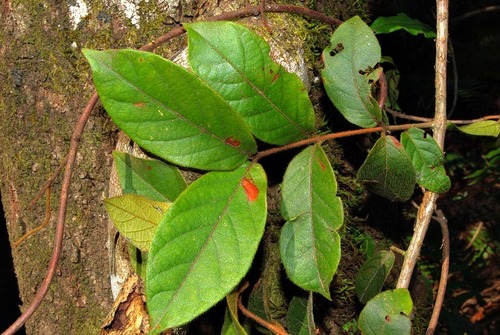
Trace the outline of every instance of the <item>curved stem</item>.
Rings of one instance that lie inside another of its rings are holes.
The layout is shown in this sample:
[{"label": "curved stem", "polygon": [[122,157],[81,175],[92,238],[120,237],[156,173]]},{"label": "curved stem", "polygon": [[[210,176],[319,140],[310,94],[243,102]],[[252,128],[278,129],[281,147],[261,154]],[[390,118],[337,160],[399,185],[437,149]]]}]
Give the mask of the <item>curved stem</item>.
[{"label": "curved stem", "polygon": [[436,210],[436,217],[432,217],[440,224],[443,240],[442,261],[442,265],[440,278],[437,295],[432,314],[426,333],[426,335],[433,335],[436,329],[444,300],[446,289],[448,277],[450,260],[450,243],[448,226],[446,218],[441,210]]}]

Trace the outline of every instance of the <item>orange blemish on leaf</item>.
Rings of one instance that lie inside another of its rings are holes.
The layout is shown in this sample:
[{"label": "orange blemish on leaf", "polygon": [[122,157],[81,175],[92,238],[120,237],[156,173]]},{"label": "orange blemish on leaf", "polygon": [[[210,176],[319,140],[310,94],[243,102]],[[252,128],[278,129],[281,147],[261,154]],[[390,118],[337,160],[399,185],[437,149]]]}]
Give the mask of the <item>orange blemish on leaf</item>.
[{"label": "orange blemish on leaf", "polygon": [[240,146],[241,142],[237,140],[232,137],[230,137],[226,139],[225,142],[226,143],[234,147],[236,147]]},{"label": "orange blemish on leaf", "polygon": [[244,190],[246,194],[248,200],[252,202],[256,200],[259,194],[259,190],[252,180],[244,177],[241,183]]},{"label": "orange blemish on leaf", "polygon": [[141,108],[145,106],[145,103],[143,102],[136,102],[135,101],[134,106],[137,107]]},{"label": "orange blemish on leaf", "polygon": [[276,73],[273,78],[272,80],[273,84],[279,77],[279,73]]}]

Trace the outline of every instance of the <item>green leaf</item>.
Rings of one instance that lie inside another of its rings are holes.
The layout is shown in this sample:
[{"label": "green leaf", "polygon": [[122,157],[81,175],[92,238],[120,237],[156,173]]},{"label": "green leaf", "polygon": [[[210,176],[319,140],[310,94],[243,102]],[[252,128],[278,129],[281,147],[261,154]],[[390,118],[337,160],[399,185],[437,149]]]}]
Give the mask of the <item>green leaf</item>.
[{"label": "green leaf", "polygon": [[158,160],[140,158],[121,152],[113,151],[113,156],[123,193],[130,194],[138,194],[157,201],[162,201],[173,202],[186,187],[186,183],[177,168],[164,163]]},{"label": "green leaf", "polygon": [[112,198],[104,199],[104,205],[114,225],[119,232],[136,247],[142,251],[148,251],[154,234],[164,214],[170,206],[170,203],[154,201],[145,197],[133,194],[124,194],[124,195]]},{"label": "green leaf", "polygon": [[177,199],[162,220],[154,237],[148,259],[148,266],[146,282],[146,294],[149,312],[155,332],[184,324],[207,310],[230,292],[240,281],[249,269],[264,231],[267,210],[266,199],[267,180],[261,165],[256,164],[251,167],[246,164],[230,172],[209,172],[191,184],[187,188]]},{"label": "green leaf", "polygon": [[364,304],[375,296],[381,291],[382,287],[394,264],[395,256],[392,251],[379,251],[373,255],[370,259],[363,264],[356,276],[355,283],[355,288],[356,294],[360,302]]},{"label": "green leaf", "polygon": [[152,53],[132,50],[119,50],[97,51],[87,49],[83,51],[91,66],[95,85],[102,103],[113,120],[129,137],[143,148],[159,157],[178,165],[200,169],[217,170],[227,170],[236,168],[247,160],[248,156],[256,151],[256,144],[246,123],[223,99],[196,76],[179,66]]},{"label": "green leaf", "polygon": [[436,34],[433,28],[428,25],[423,23],[416,19],[412,19],[404,13],[400,13],[395,16],[387,17],[379,17],[372,23],[370,27],[378,34],[389,33],[403,29],[404,30],[413,35],[423,34],[427,38],[436,38]]},{"label": "green leaf", "polygon": [[451,185],[450,178],[446,175],[446,171],[444,167],[444,156],[439,146],[431,136],[427,136],[423,130],[418,128],[411,128],[401,134],[401,143],[410,157],[413,165],[416,171],[417,183],[428,190],[438,193],[443,193],[448,191]]},{"label": "green leaf", "polygon": [[287,315],[287,320],[288,330],[290,335],[316,335],[316,328],[314,320],[313,309],[313,297],[311,292],[308,298],[305,298],[294,296],[290,302],[290,303]]},{"label": "green leaf", "polygon": [[286,222],[282,229],[280,240],[280,251],[283,264],[290,279],[297,285],[307,290],[317,292],[330,299],[329,286],[340,260],[340,235],[335,231],[343,225],[343,206],[340,198],[336,196],[337,184],[332,168],[321,146],[317,144],[305,149],[291,161],[285,173],[281,189],[282,195],[281,212]]},{"label": "green leaf", "polygon": [[226,296],[226,300],[228,305],[225,316],[224,322],[221,333],[223,335],[247,335],[247,333],[243,327],[240,323],[238,317],[238,305],[237,307],[238,293],[236,292],[232,292]]},{"label": "green leaf", "polygon": [[416,180],[416,174],[409,156],[405,151],[400,142],[392,136],[387,135],[379,138],[369,153],[365,161],[359,169],[357,177],[358,181],[364,183],[369,190],[386,198],[392,201],[405,201],[409,199],[413,193]]},{"label": "green leaf", "polygon": [[396,289],[389,291],[384,291],[368,302],[360,314],[358,322],[359,327],[363,335],[392,335],[396,334],[401,335],[411,334],[411,321],[409,317],[413,307],[413,305],[408,289]]},{"label": "green leaf", "polygon": [[485,136],[490,136],[495,137],[499,136],[500,132],[500,121],[486,120],[487,121],[482,121],[459,127],[457,128],[461,131],[470,135]]},{"label": "green leaf", "polygon": [[315,117],[313,107],[303,83],[296,74],[287,72],[282,66],[274,62],[269,55],[270,49],[269,45],[259,36],[246,27],[230,22],[200,22],[196,23],[183,24],[188,33],[189,60],[191,68],[223,97],[247,122],[255,136],[266,142],[281,145],[302,139],[308,136],[314,128]]},{"label": "green leaf", "polygon": [[373,32],[357,15],[339,26],[332,35],[330,41],[331,45],[324,50],[322,56],[325,66],[321,73],[327,94],[336,107],[349,122],[364,128],[373,127],[382,121],[382,114],[377,102],[372,95],[372,89],[369,77],[374,68],[381,59],[381,49]]}]

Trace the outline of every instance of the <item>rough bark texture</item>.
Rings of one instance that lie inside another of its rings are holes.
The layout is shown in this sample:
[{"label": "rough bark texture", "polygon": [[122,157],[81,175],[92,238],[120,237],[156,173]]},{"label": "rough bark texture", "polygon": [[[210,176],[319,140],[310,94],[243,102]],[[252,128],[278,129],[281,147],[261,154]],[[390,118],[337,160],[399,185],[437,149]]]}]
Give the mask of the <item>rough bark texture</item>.
[{"label": "rough bark texture", "polygon": [[[43,195],[32,209],[28,205],[50,175],[65,158],[73,126],[92,91],[89,69],[80,51],[82,47],[100,49],[126,47],[138,47],[169,29],[168,24],[202,15],[212,15],[241,6],[256,3],[251,1],[159,1],[140,2],[133,17],[125,13],[117,0],[102,0],[88,1],[86,16],[79,23],[71,19],[70,8],[81,1],[3,0],[0,23],[0,72],[3,78],[0,82],[0,156],[1,193],[6,216],[9,238],[12,243],[44,221],[46,208]],[[108,195],[108,182],[112,160],[111,153],[116,141],[117,130],[101,108],[93,112],[86,128],[78,156],[78,165],[73,177],[62,258],[59,264],[56,277],[45,300],[27,325],[27,334],[96,334],[111,307],[112,301],[109,280],[107,226],[107,217],[101,201]],[[59,177],[50,190],[52,216],[47,227],[36,233],[13,250],[13,258],[22,302],[25,306],[31,301],[45,273],[52,250],[53,232],[59,194]],[[287,34],[272,37],[275,43],[286,44],[302,34],[290,29]],[[184,40],[180,39],[171,43],[172,48],[163,48],[159,53],[170,58]],[[281,16],[271,16],[271,24],[288,26]],[[299,27],[298,18],[292,18]],[[289,50],[297,50],[295,45]]]}]

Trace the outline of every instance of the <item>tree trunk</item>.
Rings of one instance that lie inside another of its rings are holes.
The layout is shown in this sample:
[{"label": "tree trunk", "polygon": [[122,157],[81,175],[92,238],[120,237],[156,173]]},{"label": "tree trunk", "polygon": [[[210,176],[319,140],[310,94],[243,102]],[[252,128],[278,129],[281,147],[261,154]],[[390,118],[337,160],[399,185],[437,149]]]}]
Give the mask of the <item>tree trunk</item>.
[{"label": "tree trunk", "polygon": [[[0,83],[0,168],[2,201],[6,217],[7,227],[23,310],[33,298],[45,274],[52,251],[61,177],[57,177],[51,187],[30,207],[31,202],[47,180],[66,157],[72,130],[83,108],[93,92],[89,68],[81,53],[83,47],[96,49],[138,47],[168,31],[169,25],[199,16],[209,16],[247,5],[253,1],[130,1],[108,0],[82,1],[4,0],[2,4],[0,39],[0,72],[3,78]],[[73,174],[62,255],[55,278],[43,303],[26,325],[27,334],[96,334],[112,305],[108,262],[107,217],[101,201],[108,196],[108,184],[112,162],[111,152],[115,145],[117,136],[116,128],[101,108],[96,108],[91,116],[81,141],[76,168]],[[271,28],[288,28],[288,34],[274,34],[270,42],[282,45],[283,50],[297,50],[294,40],[296,33],[290,27],[305,28],[296,17],[290,17],[292,21],[283,20],[284,14],[269,17]],[[185,41],[181,38],[158,52],[167,57],[172,56]],[[46,223],[45,227],[14,247],[15,242],[32,229]],[[308,68],[302,63],[305,76]],[[124,3],[132,4],[126,9]]]}]

